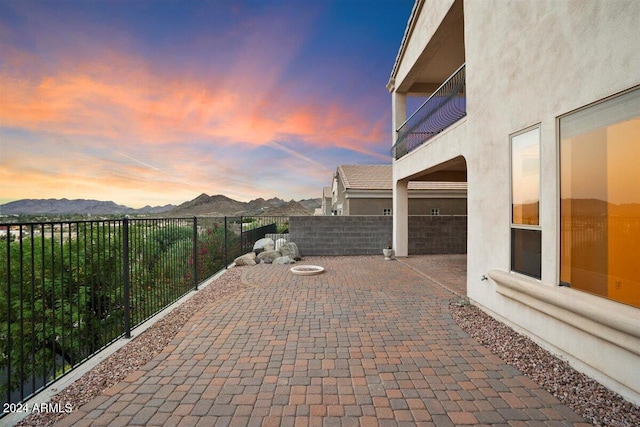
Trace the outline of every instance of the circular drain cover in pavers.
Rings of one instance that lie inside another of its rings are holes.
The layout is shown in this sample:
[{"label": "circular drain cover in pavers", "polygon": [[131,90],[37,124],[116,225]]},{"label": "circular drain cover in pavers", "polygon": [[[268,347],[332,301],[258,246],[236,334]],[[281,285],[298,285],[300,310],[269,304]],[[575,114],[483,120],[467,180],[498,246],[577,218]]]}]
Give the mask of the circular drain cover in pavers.
[{"label": "circular drain cover in pavers", "polygon": [[324,268],[320,266],[312,265],[302,265],[300,266],[293,267],[289,270],[295,275],[315,275],[324,272]]}]

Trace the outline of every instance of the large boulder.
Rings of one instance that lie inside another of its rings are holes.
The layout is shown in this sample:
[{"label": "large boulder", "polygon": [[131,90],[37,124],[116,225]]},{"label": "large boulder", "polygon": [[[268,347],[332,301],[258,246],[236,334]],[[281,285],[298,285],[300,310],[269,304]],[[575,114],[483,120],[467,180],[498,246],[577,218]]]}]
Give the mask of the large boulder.
[{"label": "large boulder", "polygon": [[264,251],[273,250],[275,246],[273,239],[269,238],[262,238],[255,242],[254,247],[253,245],[253,250],[256,254],[261,252]]},{"label": "large boulder", "polygon": [[241,266],[256,265],[256,260],[255,262],[256,255],[253,251],[238,257],[234,260],[235,265],[237,266]]},{"label": "large boulder", "polygon": [[280,248],[280,252],[282,256],[288,256],[292,259],[297,261],[302,259],[301,258],[300,253],[297,246],[294,242],[289,242],[282,244]]},{"label": "large boulder", "polygon": [[275,265],[280,265],[296,263],[294,262],[296,261],[292,259],[288,256],[282,256],[277,258],[271,262]]},{"label": "large boulder", "polygon": [[257,262],[262,263],[271,263],[277,258],[281,257],[281,256],[280,252],[273,250],[266,250],[264,251],[259,253],[256,258]]}]

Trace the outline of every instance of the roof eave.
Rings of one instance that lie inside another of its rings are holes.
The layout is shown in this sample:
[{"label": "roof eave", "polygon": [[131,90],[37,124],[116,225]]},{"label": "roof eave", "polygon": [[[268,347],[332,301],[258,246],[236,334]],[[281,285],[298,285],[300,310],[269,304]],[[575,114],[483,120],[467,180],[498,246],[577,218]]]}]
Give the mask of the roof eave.
[{"label": "roof eave", "polygon": [[393,92],[395,88],[395,78],[401,61],[405,53],[408,42],[416,25],[417,19],[426,0],[416,0],[412,9],[412,11],[406,27],[400,47],[393,66],[389,81],[386,86],[389,92]]}]

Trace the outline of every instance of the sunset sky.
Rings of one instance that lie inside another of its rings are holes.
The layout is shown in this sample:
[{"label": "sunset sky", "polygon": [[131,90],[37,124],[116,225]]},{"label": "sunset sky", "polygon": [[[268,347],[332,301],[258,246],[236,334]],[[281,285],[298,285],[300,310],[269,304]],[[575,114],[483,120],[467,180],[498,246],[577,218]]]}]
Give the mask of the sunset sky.
[{"label": "sunset sky", "polygon": [[0,0],[0,203],[27,198],[81,198],[107,200],[137,208],[147,205],[179,204],[203,194],[222,194],[244,202],[258,197],[292,199],[320,197],[338,164],[391,163],[390,97],[386,86],[414,0],[380,0],[144,1],[140,0],[60,1]]}]

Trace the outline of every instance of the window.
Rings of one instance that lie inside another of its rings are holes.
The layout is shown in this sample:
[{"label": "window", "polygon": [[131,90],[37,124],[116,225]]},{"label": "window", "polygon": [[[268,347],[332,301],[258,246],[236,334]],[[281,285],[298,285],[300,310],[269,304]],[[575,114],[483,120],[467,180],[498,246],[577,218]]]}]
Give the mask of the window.
[{"label": "window", "polygon": [[541,231],[539,217],[540,185],[540,127],[536,126],[522,131],[511,136],[511,201],[512,205],[511,214],[511,270],[520,273],[541,279]]},{"label": "window", "polygon": [[640,87],[559,118],[560,142],[560,171],[561,255],[560,282],[574,288],[634,306],[640,307],[640,207],[640,103]]},{"label": "window", "polygon": [[386,216],[391,216],[392,214],[392,209],[390,208],[384,208],[383,211],[383,215]]},{"label": "window", "polygon": [[438,216],[439,214],[439,209],[437,208],[432,208],[431,211],[431,215],[434,216]]}]

